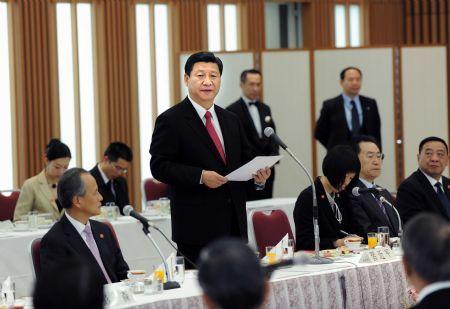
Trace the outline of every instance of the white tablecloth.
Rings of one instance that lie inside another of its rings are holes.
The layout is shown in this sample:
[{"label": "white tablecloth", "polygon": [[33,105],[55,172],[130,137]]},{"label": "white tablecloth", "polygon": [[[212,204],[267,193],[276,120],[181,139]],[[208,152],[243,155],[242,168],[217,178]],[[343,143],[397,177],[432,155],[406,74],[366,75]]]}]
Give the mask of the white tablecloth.
[{"label": "white tablecloth", "polygon": [[[7,276],[11,276],[16,285],[16,297],[31,296],[34,282],[34,273],[31,260],[30,251],[30,244],[33,239],[43,236],[48,230],[36,230],[38,231],[0,233],[0,246],[1,250],[0,265],[0,282],[3,282]],[[150,241],[143,233],[141,224],[136,220],[130,217],[123,217],[118,221],[113,221],[112,223],[116,232],[125,259],[131,269],[144,269],[152,272],[153,266],[157,266],[162,262],[156,250]],[[170,217],[158,217],[150,221],[157,226],[171,239],[171,224]],[[150,230],[156,242],[161,248],[166,258],[170,253],[175,251],[157,231]]]},{"label": "white tablecloth", "polygon": [[268,210],[276,208],[277,209],[282,209],[286,214],[289,220],[294,237],[295,237],[295,223],[293,217],[293,213],[295,205],[296,198],[275,198],[273,199],[269,199],[247,202],[246,205],[248,236],[248,240],[250,247],[257,248],[255,239],[254,235],[253,226],[251,218],[251,212],[254,210]]},{"label": "white tablecloth", "polygon": [[[312,265],[296,266],[279,270],[274,273],[271,282],[271,291],[264,308],[309,308],[316,309],[329,308],[368,309],[405,308],[406,304],[410,305],[411,301],[408,297],[407,286],[401,260],[398,258],[392,261],[372,264],[358,264],[359,256],[354,257],[342,258],[334,263],[327,265]],[[135,295],[135,301],[127,305],[117,306],[113,308],[137,308],[141,309],[166,308],[204,308],[200,289],[195,275],[190,272],[181,288],[167,291],[154,295]]]}]

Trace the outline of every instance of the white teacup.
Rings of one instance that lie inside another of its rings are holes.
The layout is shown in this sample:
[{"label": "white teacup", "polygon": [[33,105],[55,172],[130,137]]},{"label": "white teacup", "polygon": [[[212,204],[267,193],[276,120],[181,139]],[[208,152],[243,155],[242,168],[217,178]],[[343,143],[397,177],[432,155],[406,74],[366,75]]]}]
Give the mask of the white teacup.
[{"label": "white teacup", "polygon": [[360,250],[361,246],[361,240],[357,239],[346,239],[344,242],[345,246],[351,251],[356,251]]}]

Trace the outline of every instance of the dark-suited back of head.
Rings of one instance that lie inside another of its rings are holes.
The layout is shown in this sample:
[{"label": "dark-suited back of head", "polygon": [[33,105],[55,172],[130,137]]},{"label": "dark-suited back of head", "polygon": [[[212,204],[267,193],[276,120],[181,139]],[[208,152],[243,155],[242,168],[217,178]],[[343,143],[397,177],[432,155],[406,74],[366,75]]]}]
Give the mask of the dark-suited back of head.
[{"label": "dark-suited back of head", "polygon": [[410,220],[405,227],[402,243],[404,254],[404,258],[412,270],[420,277],[428,283],[450,280],[450,224],[442,218],[435,214],[429,213],[424,213],[418,215]]},{"label": "dark-suited back of head", "polygon": [[236,239],[223,239],[213,243],[201,252],[199,267],[199,282],[205,294],[220,308],[226,309],[255,308],[259,307],[264,299],[266,280],[258,259],[253,251],[245,244],[241,241]]},{"label": "dark-suited back of head", "polygon": [[96,272],[90,268],[90,266],[76,259],[70,259],[64,265],[60,265],[48,271],[41,273],[36,282],[33,297],[33,304],[35,309],[77,309],[81,308],[98,309],[103,308],[104,295],[103,290],[103,285],[101,279],[95,276]]}]

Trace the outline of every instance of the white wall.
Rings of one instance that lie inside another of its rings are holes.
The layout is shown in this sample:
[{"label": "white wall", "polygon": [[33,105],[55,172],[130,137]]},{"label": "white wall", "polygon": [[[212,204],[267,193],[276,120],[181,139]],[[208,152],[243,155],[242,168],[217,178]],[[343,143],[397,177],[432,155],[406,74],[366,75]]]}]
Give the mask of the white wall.
[{"label": "white wall", "polygon": [[[278,134],[310,171],[312,167],[310,106],[311,104],[309,75],[310,67],[309,51],[279,51],[277,52],[263,52],[262,57],[262,67],[264,90],[264,102],[270,106],[277,129]],[[309,182],[304,174],[296,164],[281,148],[280,153],[285,155],[280,164],[276,166],[276,176],[274,190],[274,197],[297,197],[303,189],[309,186]]]},{"label": "white wall", "polygon": [[405,177],[417,169],[417,160],[418,146],[421,140],[428,136],[439,136],[448,142],[448,107],[447,78],[446,47],[409,47],[401,49],[403,116],[403,121]]}]

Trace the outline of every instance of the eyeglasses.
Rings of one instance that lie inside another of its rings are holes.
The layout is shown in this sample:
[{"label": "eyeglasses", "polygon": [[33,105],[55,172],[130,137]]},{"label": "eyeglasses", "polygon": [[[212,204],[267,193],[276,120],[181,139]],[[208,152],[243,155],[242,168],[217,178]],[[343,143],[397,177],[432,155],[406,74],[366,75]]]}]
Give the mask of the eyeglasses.
[{"label": "eyeglasses", "polygon": [[365,155],[366,158],[370,160],[372,160],[376,158],[376,159],[380,160],[384,160],[385,156],[383,153],[381,153],[367,152]]},{"label": "eyeglasses", "polygon": [[119,174],[126,174],[128,173],[128,169],[127,168],[123,168],[119,166],[115,163],[111,161],[110,162],[110,163],[116,170]]}]

